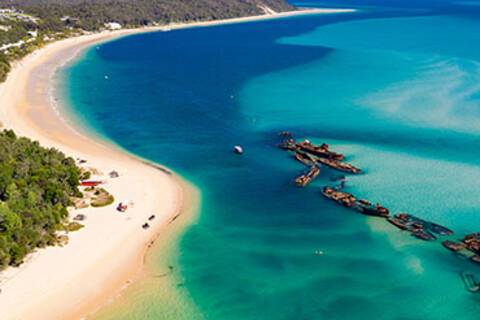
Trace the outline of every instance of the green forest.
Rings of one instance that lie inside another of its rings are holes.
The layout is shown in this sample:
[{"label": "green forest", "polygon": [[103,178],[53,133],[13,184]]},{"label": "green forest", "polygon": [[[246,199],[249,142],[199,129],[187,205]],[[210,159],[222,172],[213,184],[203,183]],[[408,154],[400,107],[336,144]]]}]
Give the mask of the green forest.
[{"label": "green forest", "polygon": [[[174,0],[64,0],[1,0],[0,5],[4,7],[13,6],[42,19],[45,27],[54,28],[61,30],[65,25],[81,28],[85,30],[97,30],[103,27],[104,23],[114,21],[126,26],[132,26],[149,25],[155,23],[162,23],[186,21],[207,20],[229,18],[259,14],[263,13],[261,6],[267,6],[277,11],[285,11],[293,8],[283,0]],[[59,22],[62,17],[70,17],[65,24]]]},{"label": "green forest", "polygon": [[[105,23],[116,22],[127,28],[177,22],[206,21],[264,14],[262,7],[268,7],[279,12],[294,9],[286,0],[144,0],[0,0],[0,26],[0,47],[20,41],[25,42],[0,51],[0,82],[4,81],[9,71],[11,62],[22,57],[48,42],[81,33],[85,31],[98,31],[105,28]],[[28,16],[15,15],[4,10],[11,10]],[[38,34],[34,37],[30,35],[32,31]]]},{"label": "green forest", "polygon": [[26,254],[38,248],[57,244],[56,232],[64,228],[68,214],[67,207],[71,205],[71,198],[75,196],[79,197],[83,196],[78,189],[80,172],[73,159],[54,149],[48,149],[40,146],[38,142],[21,137],[17,137],[13,131],[5,130],[0,133],[0,270],[10,265],[15,266],[21,264]]}]

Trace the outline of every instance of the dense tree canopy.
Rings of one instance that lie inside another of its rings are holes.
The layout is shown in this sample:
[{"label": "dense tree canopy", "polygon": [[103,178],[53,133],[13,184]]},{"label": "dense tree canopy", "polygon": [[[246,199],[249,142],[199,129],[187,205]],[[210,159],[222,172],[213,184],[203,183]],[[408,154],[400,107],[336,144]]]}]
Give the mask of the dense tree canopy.
[{"label": "dense tree canopy", "polygon": [[[292,7],[284,0],[150,0],[17,0],[0,0],[0,6],[6,7],[13,6],[42,19],[44,27],[61,30],[65,24],[87,30],[96,30],[103,27],[104,23],[115,21],[123,25],[130,26],[148,25],[154,23],[176,22],[198,20],[208,20],[237,17],[264,13],[262,7],[267,6],[277,11],[284,11]],[[63,17],[65,23],[61,23]]]},{"label": "dense tree canopy", "polygon": [[[3,45],[14,44],[23,41],[23,43],[0,51],[0,82],[4,81],[10,69],[10,62],[20,58],[51,40],[65,37],[83,31],[96,31],[105,28],[105,23],[115,22],[119,23],[124,27],[134,27],[173,22],[204,21],[262,14],[266,6],[276,11],[283,11],[293,9],[285,0],[0,0],[0,9],[13,9],[18,12],[27,14],[34,19],[11,18],[7,13],[0,14],[0,49]],[[36,31],[37,36],[33,37],[29,32]]]},{"label": "dense tree canopy", "polygon": [[19,138],[11,131],[2,131],[0,135],[0,269],[10,265],[17,265],[21,263],[25,255],[38,247],[56,244],[56,231],[61,228],[68,214],[67,208],[71,203],[71,196],[81,196],[78,186],[80,172],[73,159],[67,157],[56,149],[49,149],[41,147],[38,142],[32,141],[26,138]]}]

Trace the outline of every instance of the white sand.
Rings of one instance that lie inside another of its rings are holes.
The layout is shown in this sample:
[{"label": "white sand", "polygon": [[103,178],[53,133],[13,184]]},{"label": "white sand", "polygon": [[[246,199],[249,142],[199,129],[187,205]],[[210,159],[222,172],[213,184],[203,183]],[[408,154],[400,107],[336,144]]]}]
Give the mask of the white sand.
[{"label": "white sand", "polygon": [[[53,247],[37,250],[20,268],[10,268],[0,274],[0,319],[64,319],[81,318],[105,303],[123,287],[141,274],[144,253],[148,245],[168,224],[169,219],[181,212],[185,191],[180,178],[165,173],[145,163],[114,146],[101,141],[77,128],[59,113],[49,94],[50,79],[56,68],[75,56],[81,50],[95,43],[128,34],[158,30],[238,22],[306,14],[350,12],[352,10],[316,9],[304,11],[192,24],[174,24],[157,28],[126,30],[82,36],[57,42],[37,51],[16,64],[5,83],[0,86],[0,121],[5,128],[13,128],[17,134],[39,141],[42,145],[58,148],[71,157],[88,160],[85,166],[95,168],[104,174],[94,178],[106,180],[105,188],[115,196],[115,204],[104,208],[89,208],[71,211],[71,216],[81,213],[86,215],[85,228],[70,234],[70,242],[65,247]],[[125,213],[118,213],[114,206],[126,198],[134,203]],[[152,227],[146,231],[141,228],[151,214],[156,214],[156,219],[150,223]],[[108,173],[113,170],[119,171],[121,177],[113,179],[108,177]]]}]

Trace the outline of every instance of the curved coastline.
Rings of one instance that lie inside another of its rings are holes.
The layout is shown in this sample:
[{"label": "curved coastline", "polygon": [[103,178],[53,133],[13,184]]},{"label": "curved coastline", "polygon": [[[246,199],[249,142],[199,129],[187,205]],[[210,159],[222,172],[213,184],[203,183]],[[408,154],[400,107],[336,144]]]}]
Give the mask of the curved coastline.
[{"label": "curved coastline", "polygon": [[[27,262],[19,268],[10,268],[1,274],[1,288],[0,305],[3,310],[9,310],[8,318],[79,318],[98,308],[117,292],[140,276],[147,247],[164,229],[170,219],[182,210],[185,194],[191,187],[178,176],[168,174],[111,144],[74,125],[52,106],[49,91],[51,76],[57,68],[90,45],[136,31],[125,31],[116,33],[98,34],[69,39],[52,44],[30,55],[17,65],[1,89],[1,121],[4,127],[14,129],[18,135],[30,137],[45,146],[54,147],[75,158],[82,158],[88,161],[86,165],[106,173],[110,170],[118,170],[121,178],[107,180],[106,187],[115,197],[117,201],[128,199],[136,204],[125,217],[119,217],[112,206],[97,209],[89,208],[80,211],[88,217],[84,229],[70,235],[70,243],[63,248],[53,247],[40,250],[30,256]],[[153,212],[158,216],[148,231],[141,230],[140,226]],[[54,306],[50,301],[56,301]]]},{"label": "curved coastline", "polygon": [[[54,147],[73,157],[89,160],[87,165],[106,173],[112,170],[118,170],[121,176],[118,180],[108,179],[106,187],[115,197],[117,201],[127,199],[134,201],[135,206],[129,210],[127,217],[117,214],[112,206],[94,209],[83,209],[81,213],[87,213],[86,228],[70,236],[70,243],[64,247],[51,247],[39,250],[30,256],[27,262],[19,268],[11,268],[0,274],[0,309],[9,311],[5,319],[38,318],[80,318],[93,312],[105,304],[128,284],[141,277],[146,251],[168,224],[170,220],[185,208],[185,198],[195,204],[198,200],[197,191],[177,175],[168,173],[91,132],[75,124],[73,119],[55,107],[49,90],[52,76],[57,69],[75,57],[87,47],[119,37],[137,33],[179,28],[241,22],[306,14],[351,12],[351,10],[324,10],[320,9],[282,14],[189,24],[177,24],[164,27],[124,30],[86,35],[55,42],[31,54],[15,65],[6,82],[0,86],[0,119],[1,127],[14,129],[18,135],[25,136],[38,141],[45,146]],[[151,229],[145,232],[139,227],[153,212],[158,216]]]}]

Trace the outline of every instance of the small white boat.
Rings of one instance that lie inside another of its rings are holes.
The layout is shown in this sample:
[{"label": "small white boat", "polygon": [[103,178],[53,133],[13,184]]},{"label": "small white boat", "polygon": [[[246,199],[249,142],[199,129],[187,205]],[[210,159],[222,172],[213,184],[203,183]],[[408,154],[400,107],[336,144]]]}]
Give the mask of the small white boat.
[{"label": "small white boat", "polygon": [[243,154],[244,151],[242,147],[238,145],[237,144],[234,148],[234,152],[237,154]]}]

